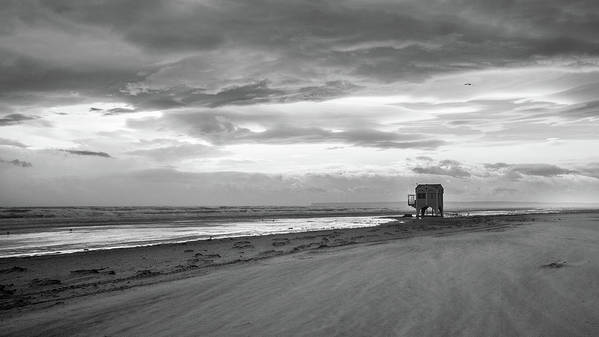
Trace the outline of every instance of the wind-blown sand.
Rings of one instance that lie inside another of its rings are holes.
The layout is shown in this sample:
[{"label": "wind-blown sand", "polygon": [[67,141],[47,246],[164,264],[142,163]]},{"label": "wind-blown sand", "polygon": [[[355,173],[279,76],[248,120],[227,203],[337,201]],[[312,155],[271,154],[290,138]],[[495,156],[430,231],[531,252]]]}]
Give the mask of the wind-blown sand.
[{"label": "wind-blown sand", "polygon": [[524,216],[512,216],[414,221],[371,228],[280,235],[76,254],[60,256],[0,260],[3,310],[0,314],[0,334],[31,336],[333,336],[599,336],[599,212]]}]

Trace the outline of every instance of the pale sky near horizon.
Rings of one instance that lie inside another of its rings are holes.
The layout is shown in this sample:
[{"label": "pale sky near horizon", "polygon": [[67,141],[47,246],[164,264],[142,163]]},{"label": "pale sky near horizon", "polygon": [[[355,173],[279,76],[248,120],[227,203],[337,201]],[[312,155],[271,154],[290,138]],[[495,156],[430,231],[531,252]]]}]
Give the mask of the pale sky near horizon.
[{"label": "pale sky near horizon", "polygon": [[404,201],[417,183],[443,183],[448,201],[490,200],[556,202],[599,202],[599,1],[516,0],[296,1],[26,1],[0,1],[0,206],[67,205],[285,205],[315,202]]}]

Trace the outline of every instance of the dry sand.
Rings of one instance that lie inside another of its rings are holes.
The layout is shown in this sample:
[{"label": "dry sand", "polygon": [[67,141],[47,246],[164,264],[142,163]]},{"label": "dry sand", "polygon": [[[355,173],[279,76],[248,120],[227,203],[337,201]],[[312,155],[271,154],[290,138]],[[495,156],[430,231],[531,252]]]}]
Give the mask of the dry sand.
[{"label": "dry sand", "polygon": [[574,213],[545,215],[414,221],[371,228],[305,233],[204,242],[47,257],[0,260],[3,309],[0,313],[0,334],[32,336],[395,336],[599,336],[599,213]]}]

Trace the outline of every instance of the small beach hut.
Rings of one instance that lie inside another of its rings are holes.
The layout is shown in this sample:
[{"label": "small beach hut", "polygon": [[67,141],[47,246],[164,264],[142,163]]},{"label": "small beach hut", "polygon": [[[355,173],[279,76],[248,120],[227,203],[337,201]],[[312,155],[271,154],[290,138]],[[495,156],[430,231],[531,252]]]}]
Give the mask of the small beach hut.
[{"label": "small beach hut", "polygon": [[[441,184],[418,184],[415,189],[415,194],[408,194],[408,205],[413,207],[416,209],[417,215],[422,217],[426,215],[437,216],[443,217],[443,196],[444,190]],[[430,210],[430,214],[426,213]]]}]

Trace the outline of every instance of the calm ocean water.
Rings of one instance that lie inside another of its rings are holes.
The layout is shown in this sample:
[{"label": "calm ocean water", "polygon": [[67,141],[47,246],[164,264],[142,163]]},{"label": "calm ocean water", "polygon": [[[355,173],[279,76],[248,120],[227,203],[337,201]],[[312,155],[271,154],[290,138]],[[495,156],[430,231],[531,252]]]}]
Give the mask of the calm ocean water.
[{"label": "calm ocean water", "polygon": [[[393,220],[391,216],[400,216],[411,210],[400,204],[379,204],[323,204],[306,207],[63,207],[41,208],[0,208],[0,257],[23,256],[79,252],[86,250],[109,249],[217,238],[309,231],[329,229],[376,226]],[[448,216],[464,216],[555,212],[557,208],[528,207],[524,208],[506,207],[472,207],[455,207],[446,212]]]}]

